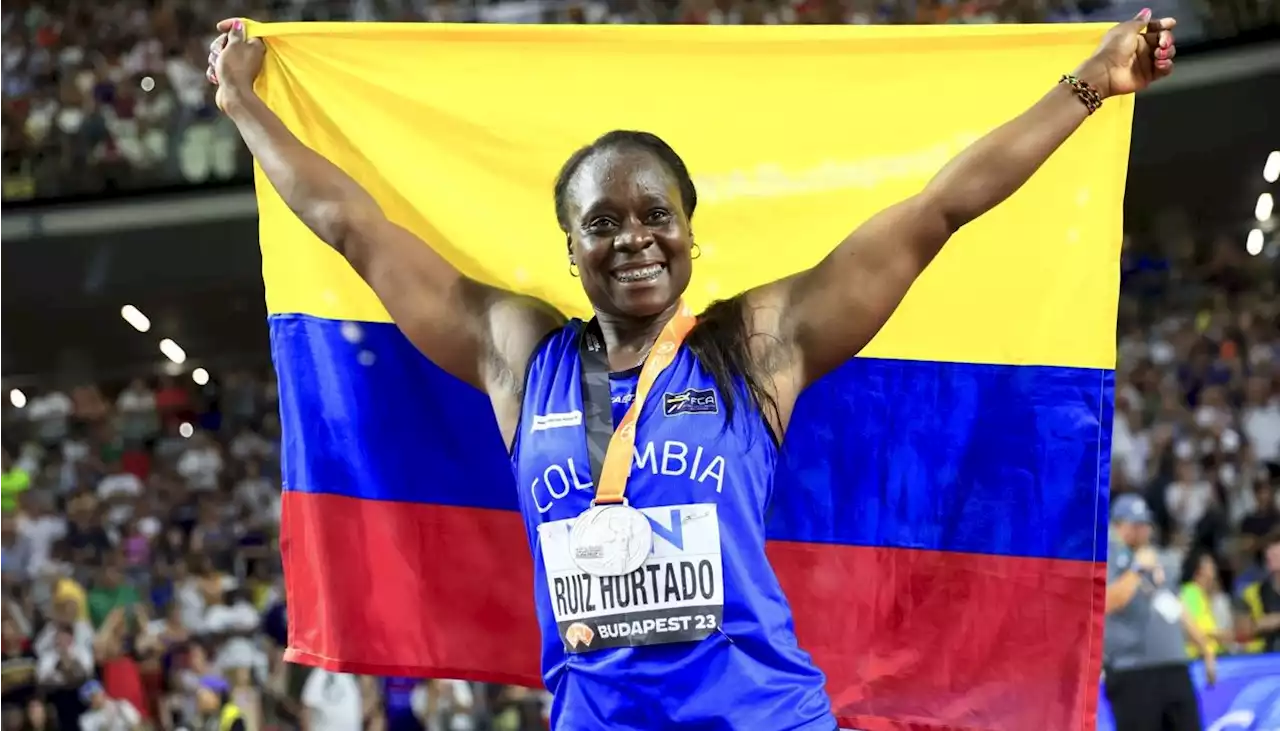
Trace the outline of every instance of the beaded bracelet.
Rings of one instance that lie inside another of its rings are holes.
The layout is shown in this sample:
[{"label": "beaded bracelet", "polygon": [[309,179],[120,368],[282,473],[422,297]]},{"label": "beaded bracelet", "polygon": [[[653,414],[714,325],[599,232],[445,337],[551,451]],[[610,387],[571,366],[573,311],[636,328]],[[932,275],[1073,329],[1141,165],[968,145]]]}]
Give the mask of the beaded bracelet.
[{"label": "beaded bracelet", "polygon": [[1060,83],[1068,84],[1076,95],[1086,107],[1090,115],[1102,106],[1102,99],[1097,90],[1086,82],[1072,75],[1063,75],[1060,80]]}]

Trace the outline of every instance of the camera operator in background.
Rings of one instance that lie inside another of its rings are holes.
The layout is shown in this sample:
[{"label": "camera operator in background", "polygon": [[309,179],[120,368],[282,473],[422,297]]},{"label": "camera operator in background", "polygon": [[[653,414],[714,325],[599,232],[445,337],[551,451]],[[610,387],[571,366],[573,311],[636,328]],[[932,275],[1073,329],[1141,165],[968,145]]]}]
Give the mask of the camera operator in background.
[{"label": "camera operator in background", "polygon": [[[1171,577],[1152,542],[1153,516],[1145,501],[1138,495],[1122,495],[1113,502],[1112,517],[1115,539],[1109,545],[1107,576],[1104,657],[1105,687],[1117,728],[1126,731],[1200,731],[1201,717],[1196,691],[1189,671],[1188,640],[1199,649],[1211,685],[1216,679],[1216,645],[1196,624],[1171,586]],[[1173,723],[1162,726],[1162,718]]]}]

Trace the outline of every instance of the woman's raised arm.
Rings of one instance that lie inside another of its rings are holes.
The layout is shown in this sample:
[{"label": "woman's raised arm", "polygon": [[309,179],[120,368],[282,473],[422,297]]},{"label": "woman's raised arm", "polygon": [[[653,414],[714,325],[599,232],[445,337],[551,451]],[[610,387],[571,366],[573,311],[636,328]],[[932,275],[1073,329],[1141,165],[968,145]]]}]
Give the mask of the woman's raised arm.
[{"label": "woman's raised arm", "polygon": [[920,193],[881,212],[862,224],[814,268],[748,293],[755,331],[776,336],[757,339],[778,351],[756,359],[774,365],[769,374],[776,384],[784,421],[789,405],[804,387],[857,354],[884,325],[914,282],[954,233],[1016,192],[1084,121],[1103,98],[1133,93],[1172,72],[1174,19],[1152,20],[1147,9],[1134,18],[1111,29],[1094,55],[1025,112],[978,140],[943,168]]},{"label": "woman's raised arm", "polygon": [[253,83],[261,68],[266,47],[262,40],[246,38],[242,22],[231,18],[217,25],[222,34],[211,48],[209,80],[218,85],[217,104],[237,126],[247,146],[282,199],[307,227],[344,257],[375,292],[400,329],[428,358],[451,374],[489,393],[497,408],[505,395],[519,394],[526,362],[543,335],[564,323],[564,317],[542,301],[491,287],[466,277],[418,237],[388,219],[372,196],[346,173],[298,140],[253,91]]}]

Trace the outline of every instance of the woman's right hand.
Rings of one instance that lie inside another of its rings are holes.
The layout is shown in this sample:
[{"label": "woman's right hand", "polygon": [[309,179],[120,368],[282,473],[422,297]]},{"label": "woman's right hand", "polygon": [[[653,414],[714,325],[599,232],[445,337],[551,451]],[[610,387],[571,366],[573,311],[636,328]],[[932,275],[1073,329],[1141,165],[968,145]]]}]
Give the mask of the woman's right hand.
[{"label": "woman's right hand", "polygon": [[250,39],[246,37],[243,20],[238,19],[227,19],[218,23],[217,28],[220,34],[211,45],[211,50],[208,58],[209,64],[206,75],[210,82],[218,86],[216,100],[219,107],[225,110],[227,101],[231,95],[251,92],[256,78],[262,67],[266,48],[261,39]]}]

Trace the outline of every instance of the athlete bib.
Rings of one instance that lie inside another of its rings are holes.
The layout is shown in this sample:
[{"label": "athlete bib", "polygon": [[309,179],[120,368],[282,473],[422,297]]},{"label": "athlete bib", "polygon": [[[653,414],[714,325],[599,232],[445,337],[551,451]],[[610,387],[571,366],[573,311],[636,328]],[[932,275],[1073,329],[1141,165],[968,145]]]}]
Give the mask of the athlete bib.
[{"label": "athlete bib", "polygon": [[581,570],[573,554],[575,547],[570,539],[576,518],[543,523],[538,528],[550,600],[561,639],[567,652],[578,653],[610,648],[703,640],[721,626],[724,598],[724,582],[718,512],[715,504],[693,504],[636,510],[651,524],[653,535],[651,551],[640,567],[623,575],[593,574]]}]

